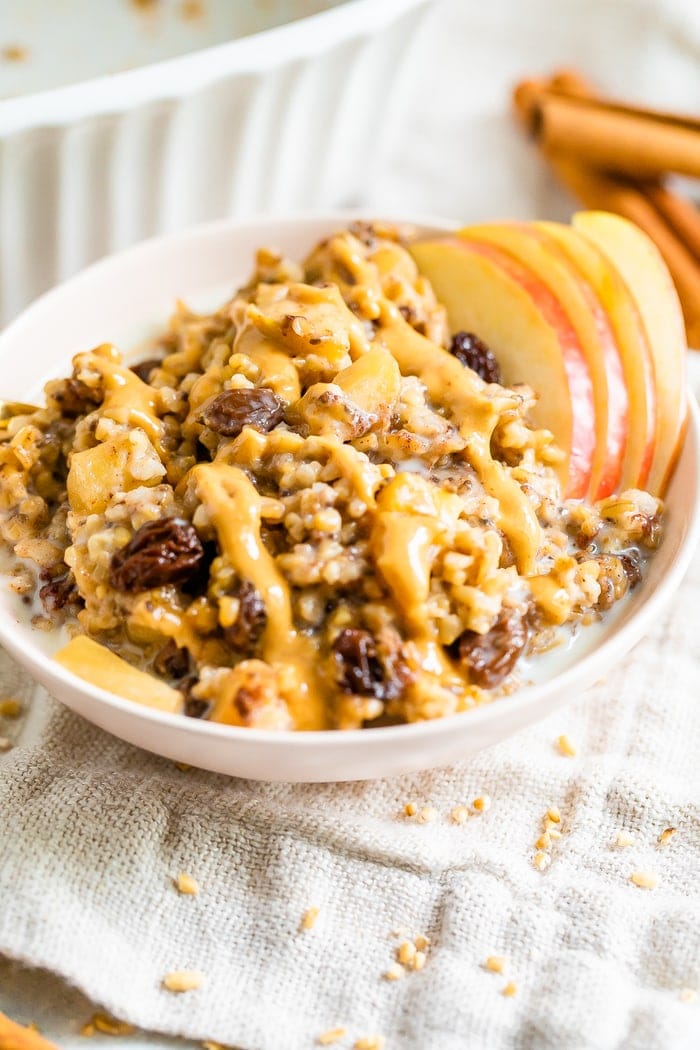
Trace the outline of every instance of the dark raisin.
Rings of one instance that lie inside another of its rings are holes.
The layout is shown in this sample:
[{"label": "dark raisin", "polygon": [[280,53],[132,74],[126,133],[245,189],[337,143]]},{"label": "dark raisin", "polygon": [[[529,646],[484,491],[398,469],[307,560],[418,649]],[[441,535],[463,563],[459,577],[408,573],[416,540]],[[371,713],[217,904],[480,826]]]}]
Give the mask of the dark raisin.
[{"label": "dark raisin", "polygon": [[497,361],[493,354],[486,344],[473,333],[459,331],[451,338],[450,353],[458,359],[462,364],[475,372],[488,383],[502,383],[500,368]]},{"label": "dark raisin", "polygon": [[190,668],[190,655],[187,648],[179,648],[172,637],[159,651],[154,658],[153,667],[156,673],[164,678],[181,679],[188,675]]},{"label": "dark raisin", "polygon": [[90,387],[81,380],[73,378],[67,378],[60,383],[52,390],[51,395],[60,410],[61,414],[69,418],[75,418],[93,411],[102,401],[102,392]]},{"label": "dark raisin", "polygon": [[400,646],[393,637],[383,639],[384,644],[379,644],[368,631],[355,628],[344,628],[335,639],[332,649],[339,686],[346,692],[387,701],[397,698],[413,676],[402,657]]},{"label": "dark raisin", "polygon": [[203,547],[195,528],[185,519],[170,517],[147,523],[140,527],[129,542],[112,556],[110,580],[113,587],[125,592],[137,593],[159,586],[183,583],[195,574],[204,555]]},{"label": "dark raisin", "polygon": [[267,624],[267,615],[265,605],[259,593],[253,584],[248,581],[243,581],[238,591],[239,609],[237,617],[233,624],[224,629],[224,636],[226,641],[232,648],[248,654],[254,651],[259,642]]},{"label": "dark raisin", "polygon": [[635,550],[630,550],[620,556],[620,561],[627,577],[629,582],[630,589],[633,589],[642,579],[642,570],[639,552]]},{"label": "dark raisin", "polygon": [[471,682],[483,688],[490,689],[498,685],[512,670],[525,647],[528,637],[527,627],[522,617],[514,610],[502,610],[493,627],[485,634],[479,634],[470,630],[464,632],[450,647],[451,654],[461,662],[468,671]]},{"label": "dark raisin", "polygon": [[229,437],[236,437],[246,425],[264,433],[268,432],[283,420],[285,407],[281,399],[272,391],[266,388],[242,388],[223,391],[204,406],[200,418],[205,425],[216,433]]},{"label": "dark raisin", "polygon": [[202,718],[207,717],[210,712],[213,705],[210,701],[192,697],[192,689],[197,685],[199,680],[197,676],[192,674],[182,680],[177,687],[183,696],[184,704],[184,713],[187,717],[194,718]]},{"label": "dark raisin", "polygon": [[82,602],[72,571],[66,570],[64,566],[60,566],[57,570],[53,568],[42,570],[40,578],[47,581],[39,590],[39,596],[44,608],[48,614],[59,610],[70,604],[77,604]]},{"label": "dark raisin", "polygon": [[151,372],[162,365],[162,360],[159,358],[150,358],[131,366],[130,370],[136,374],[144,383],[148,383]]}]

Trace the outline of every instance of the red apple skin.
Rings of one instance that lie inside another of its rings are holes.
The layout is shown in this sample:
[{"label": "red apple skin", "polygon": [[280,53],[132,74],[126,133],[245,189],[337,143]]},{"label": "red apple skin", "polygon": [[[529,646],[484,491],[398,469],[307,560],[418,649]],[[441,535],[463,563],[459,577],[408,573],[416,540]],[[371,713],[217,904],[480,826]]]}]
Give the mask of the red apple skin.
[{"label": "red apple skin", "polygon": [[629,400],[620,351],[615,333],[603,308],[594,291],[558,246],[532,224],[504,222],[465,228],[459,235],[478,242],[484,241],[505,252],[537,277],[556,298],[576,332],[592,377],[595,412],[596,446],[593,458],[591,483],[587,495],[591,501],[602,499],[616,490],[621,479],[629,429]]},{"label": "red apple skin", "polygon": [[636,304],[627,287],[616,270],[595,244],[571,226],[559,223],[543,222],[537,224],[537,229],[555,241],[594,290],[616,333],[629,400],[629,418],[628,447],[620,483],[621,488],[636,487],[645,489],[654,455],[657,412],[653,360],[646,333]]},{"label": "red apple skin", "polygon": [[[456,234],[416,243],[410,247],[420,270],[431,280],[439,298],[446,304],[453,329],[466,328],[485,338],[501,361],[507,383],[529,382],[540,396],[536,413],[537,425],[553,430],[567,460],[558,471],[563,491],[570,498],[584,498],[589,490],[596,436],[592,378],[578,335],[561,305],[545,284],[508,254],[493,245],[463,238]],[[547,375],[552,375],[552,386],[547,388]],[[460,273],[460,263],[466,266],[465,272]]]}]

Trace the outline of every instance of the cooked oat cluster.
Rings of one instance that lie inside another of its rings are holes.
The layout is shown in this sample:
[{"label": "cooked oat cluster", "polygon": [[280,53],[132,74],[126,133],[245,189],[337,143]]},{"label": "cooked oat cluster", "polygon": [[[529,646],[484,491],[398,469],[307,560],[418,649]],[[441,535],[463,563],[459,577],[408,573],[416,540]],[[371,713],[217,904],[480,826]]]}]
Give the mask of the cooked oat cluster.
[{"label": "cooked oat cluster", "polygon": [[550,434],[527,423],[534,391],[500,386],[497,361],[474,334],[450,335],[444,310],[405,249],[404,230],[358,223],[318,244],[301,266],[261,249],[252,279],[212,316],[199,316],[180,305],[150,359],[130,368],[111,344],[77,354],[71,377],[46,384],[46,407],[10,406],[0,430],[2,537],[22,562],[11,583],[29,602],[35,589],[49,624],[66,624],[76,636],[63,652],[66,665],[137,700],[230,724],[280,730],[373,727],[450,715],[510,692],[518,682],[519,661],[555,645],[559,629],[594,621],[640,579],[646,552],[659,542],[660,501],[636,489],[592,505],[562,499],[557,470],[560,456]]}]

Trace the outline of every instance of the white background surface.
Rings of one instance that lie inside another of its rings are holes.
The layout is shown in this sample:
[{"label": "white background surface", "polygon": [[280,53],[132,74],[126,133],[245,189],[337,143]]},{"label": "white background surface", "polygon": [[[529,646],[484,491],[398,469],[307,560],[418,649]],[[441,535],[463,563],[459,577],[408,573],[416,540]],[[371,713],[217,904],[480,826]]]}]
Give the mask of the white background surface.
[{"label": "white background surface", "polygon": [[[405,81],[409,115],[395,131],[383,172],[367,193],[368,201],[410,211],[434,212],[466,221],[509,216],[563,218],[571,208],[568,199],[554,187],[534,152],[513,127],[508,105],[510,87],[519,76],[544,72],[563,64],[575,65],[603,86],[618,94],[697,112],[700,107],[700,13],[695,3],[651,0],[535,0],[492,0],[488,3],[450,0],[439,5],[421,35],[410,77]],[[0,1008],[20,1020],[35,1020],[66,1050],[88,1046],[76,1033],[95,1007],[50,976],[24,972],[14,965],[0,960]],[[185,1045],[136,1037],[109,1040],[110,1047],[128,1047]],[[700,390],[700,369],[697,357],[692,363],[696,390]]]}]

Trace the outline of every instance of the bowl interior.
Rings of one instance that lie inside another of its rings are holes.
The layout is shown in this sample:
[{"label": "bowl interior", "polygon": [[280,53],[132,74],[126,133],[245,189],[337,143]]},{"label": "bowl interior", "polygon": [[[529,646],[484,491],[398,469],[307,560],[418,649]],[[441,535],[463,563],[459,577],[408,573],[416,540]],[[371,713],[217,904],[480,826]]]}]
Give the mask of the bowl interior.
[{"label": "bowl interior", "polygon": [[[59,632],[48,634],[32,629],[26,607],[4,588],[0,589],[0,641],[49,691],[106,729],[161,754],[223,772],[292,780],[350,779],[394,773],[448,761],[467,750],[489,744],[540,717],[575,691],[591,683],[639,639],[679,582],[692,554],[699,528],[698,494],[700,429],[697,408],[692,405],[690,429],[667,499],[667,522],[664,542],[651,560],[645,580],[603,625],[586,629],[573,647],[563,647],[533,664],[531,682],[513,696],[465,714],[426,723],[362,731],[283,734],[224,726],[158,713],[91,686],[56,665],[50,657],[62,641]],[[213,308],[249,276],[255,249],[270,244],[295,257],[302,257],[316,240],[358,216],[338,214],[288,220],[265,219],[246,223],[221,223],[145,243],[99,263],[38,300],[0,336],[0,392],[5,399],[30,400],[40,397],[43,383],[50,377],[67,374],[72,354],[108,340],[135,354],[148,337],[162,328],[177,298],[201,310]],[[428,219],[414,223],[421,233],[450,229],[452,225]]]}]

